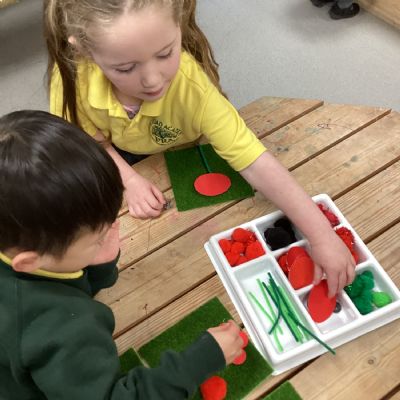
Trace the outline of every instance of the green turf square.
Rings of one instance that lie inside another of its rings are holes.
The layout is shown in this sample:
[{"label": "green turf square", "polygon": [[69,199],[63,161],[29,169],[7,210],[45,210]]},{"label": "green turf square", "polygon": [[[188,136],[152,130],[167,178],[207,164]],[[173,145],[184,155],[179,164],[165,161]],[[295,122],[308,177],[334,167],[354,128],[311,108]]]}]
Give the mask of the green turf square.
[{"label": "green turf square", "polygon": [[212,172],[224,174],[230,178],[231,182],[231,186],[228,191],[220,195],[211,197],[202,195],[197,192],[194,187],[194,182],[198,176],[208,172],[203,164],[198,147],[194,147],[178,150],[165,152],[164,154],[169,175],[178,211],[184,211],[192,209],[216,204],[233,200],[241,199],[250,197],[254,195],[254,190],[239,173],[233,170],[226,161],[217,154],[210,144],[205,145],[201,145],[208,164]]},{"label": "green turf square", "polygon": [[263,399],[264,400],[302,400],[300,396],[293,387],[290,382],[287,381],[282,384],[276,389]]},{"label": "green turf square", "polygon": [[[170,349],[177,351],[181,351],[198,338],[201,333],[210,327],[217,326],[224,321],[232,318],[228,312],[216,297],[190,314],[182,320],[139,349],[140,356],[152,367],[157,366],[159,362],[161,355],[165,350]],[[226,380],[228,385],[228,400],[237,400],[241,399],[260,383],[264,379],[271,374],[272,369],[250,342],[246,349],[247,357],[246,361],[242,366],[236,366],[232,365],[217,374]],[[194,399],[201,399],[200,395],[198,391],[194,396]]]},{"label": "green turf square", "polygon": [[138,355],[133,349],[129,349],[125,352],[119,357],[120,361],[121,368],[121,372],[125,374],[129,372],[132,369],[138,366],[142,366],[143,364]]}]

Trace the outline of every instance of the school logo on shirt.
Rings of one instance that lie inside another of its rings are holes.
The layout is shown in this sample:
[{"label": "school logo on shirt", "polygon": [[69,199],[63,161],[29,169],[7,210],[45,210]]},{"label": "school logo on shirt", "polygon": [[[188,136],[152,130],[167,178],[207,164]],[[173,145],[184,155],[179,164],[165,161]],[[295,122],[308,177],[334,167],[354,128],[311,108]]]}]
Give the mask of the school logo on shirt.
[{"label": "school logo on shirt", "polygon": [[175,142],[181,134],[181,129],[170,126],[162,123],[164,122],[155,119],[151,122],[151,126],[150,128],[152,137],[155,142],[160,145],[166,145]]}]

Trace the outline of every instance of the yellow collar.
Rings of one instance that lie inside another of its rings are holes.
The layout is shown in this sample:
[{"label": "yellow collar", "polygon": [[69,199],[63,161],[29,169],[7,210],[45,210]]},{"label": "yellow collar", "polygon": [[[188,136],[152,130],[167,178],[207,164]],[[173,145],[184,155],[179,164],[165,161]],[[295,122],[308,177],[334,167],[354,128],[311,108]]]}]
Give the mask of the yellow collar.
[{"label": "yellow collar", "polygon": [[[47,271],[39,268],[39,269],[29,273],[29,274],[46,277],[50,278],[61,279],[65,280],[66,279],[76,279],[82,276],[83,274],[83,270],[75,271],[77,272],[66,273],[62,273]],[[11,267],[12,265],[12,260],[0,251],[0,260],[1,260],[5,263]]]}]

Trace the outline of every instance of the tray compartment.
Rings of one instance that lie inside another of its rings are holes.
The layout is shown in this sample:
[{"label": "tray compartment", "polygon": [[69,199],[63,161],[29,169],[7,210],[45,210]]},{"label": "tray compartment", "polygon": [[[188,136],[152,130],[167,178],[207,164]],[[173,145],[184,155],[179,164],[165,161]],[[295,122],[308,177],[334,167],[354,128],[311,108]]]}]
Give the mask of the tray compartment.
[{"label": "tray compartment", "polygon": [[[279,269],[279,267],[273,257],[270,256],[262,260],[255,260],[247,266],[243,266],[233,271],[234,280],[237,291],[247,309],[247,313],[251,318],[260,336],[267,348],[269,357],[273,359],[279,358],[279,354],[288,353],[310,341],[312,338],[297,327],[295,331],[301,339],[297,342],[290,329],[281,317],[279,321],[279,328],[276,328],[275,333],[269,333],[274,324],[278,313],[278,309],[268,293],[260,286],[259,281],[264,282],[268,287],[270,283],[269,276],[270,273],[277,285],[285,292],[287,300],[289,300],[291,306],[301,323],[314,333],[316,328],[308,318],[304,318],[304,311],[297,297],[285,281],[286,279]],[[265,299],[266,294],[271,308]],[[261,309],[260,304],[264,308],[265,312]],[[268,313],[269,317],[264,314]]]},{"label": "tray compartment", "polygon": [[[326,320],[320,323],[315,323],[320,333],[324,335],[348,325],[359,318],[360,316],[357,310],[354,305],[343,290],[337,297],[337,301],[340,305],[340,312],[335,312]],[[308,310],[308,298],[311,288],[307,288],[306,290],[302,290],[299,294],[300,299],[306,310]]]}]

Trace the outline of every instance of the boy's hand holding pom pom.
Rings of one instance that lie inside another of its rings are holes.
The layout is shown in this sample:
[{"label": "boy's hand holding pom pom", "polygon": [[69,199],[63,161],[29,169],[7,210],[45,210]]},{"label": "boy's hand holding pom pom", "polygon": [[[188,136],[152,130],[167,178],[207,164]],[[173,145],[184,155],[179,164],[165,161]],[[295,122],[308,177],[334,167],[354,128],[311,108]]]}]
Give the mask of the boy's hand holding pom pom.
[{"label": "boy's hand holding pom pom", "polygon": [[243,339],[240,335],[240,329],[233,320],[229,320],[229,321],[220,325],[220,326],[208,329],[208,332],[212,335],[219,345],[224,355],[227,365],[231,364],[236,358],[242,354],[243,343]]}]

